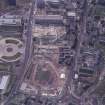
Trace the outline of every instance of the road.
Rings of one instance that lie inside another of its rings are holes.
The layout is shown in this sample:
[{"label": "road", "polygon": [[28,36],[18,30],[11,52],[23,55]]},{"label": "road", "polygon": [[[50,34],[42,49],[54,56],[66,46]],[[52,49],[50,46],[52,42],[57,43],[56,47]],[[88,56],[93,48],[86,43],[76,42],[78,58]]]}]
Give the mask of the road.
[{"label": "road", "polygon": [[33,50],[32,47],[33,49],[32,44],[33,46],[32,41],[32,23],[34,10],[35,2],[35,0],[33,0],[32,7],[30,13],[28,24],[27,32],[25,33],[27,38],[25,39],[27,39],[26,42],[25,57],[24,62],[21,69],[21,73],[19,69],[20,74],[17,78],[17,79],[8,97],[4,103],[2,104],[7,105],[8,105],[9,101],[11,100],[14,95],[14,92],[15,94],[18,90],[24,78],[27,71],[28,66],[31,59],[32,51]]},{"label": "road", "polygon": [[[77,73],[79,69],[78,64],[79,58],[81,54],[80,53],[82,47],[83,41],[84,43],[84,38],[86,34],[86,29],[87,15],[87,7],[88,5],[87,0],[84,0],[84,2],[81,10],[80,19],[78,26],[78,38],[77,47],[76,51],[75,56],[74,69],[73,67],[74,72],[76,72]],[[72,94],[75,98],[76,94],[73,92],[72,93]],[[78,101],[78,97],[77,95],[77,99]],[[73,84],[72,82],[71,86]],[[73,86],[70,87],[73,88]],[[71,90],[73,90],[72,88]]]},{"label": "road", "polygon": [[69,101],[77,104],[81,102],[81,98],[80,98],[73,92],[74,88],[73,90],[74,86],[73,85],[73,77],[75,72],[78,72],[78,62],[80,55],[80,51],[82,46],[83,40],[84,42],[84,37],[86,34],[86,29],[87,15],[87,0],[84,0],[83,6],[81,12],[80,16],[80,20],[78,24],[78,29],[79,33],[77,33],[78,35],[78,40],[76,52],[74,56],[75,56],[74,60],[74,64],[73,62],[70,67],[68,69],[68,78],[66,82],[66,87],[65,91],[67,88],[68,91],[66,92],[70,92],[68,93],[70,94],[66,93],[66,96],[62,97],[62,102],[64,99],[64,101],[69,99]]},{"label": "road", "polygon": [[82,46],[83,40],[84,42],[84,37],[86,34],[86,28],[87,14],[87,0],[84,0],[84,4],[82,8],[82,10],[80,16],[80,21],[78,27],[79,31],[78,36],[78,40],[76,52],[75,59],[75,66],[74,71],[77,71],[78,69],[78,60],[80,56],[80,51]]}]

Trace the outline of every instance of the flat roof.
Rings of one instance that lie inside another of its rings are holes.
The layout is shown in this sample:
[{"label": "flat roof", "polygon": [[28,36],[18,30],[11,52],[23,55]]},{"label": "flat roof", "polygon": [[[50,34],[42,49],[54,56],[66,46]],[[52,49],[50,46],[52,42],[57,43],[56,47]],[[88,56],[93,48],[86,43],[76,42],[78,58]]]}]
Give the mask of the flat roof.
[{"label": "flat roof", "polygon": [[6,88],[8,81],[10,76],[8,75],[6,75],[2,77],[0,83],[0,89],[2,90]]}]

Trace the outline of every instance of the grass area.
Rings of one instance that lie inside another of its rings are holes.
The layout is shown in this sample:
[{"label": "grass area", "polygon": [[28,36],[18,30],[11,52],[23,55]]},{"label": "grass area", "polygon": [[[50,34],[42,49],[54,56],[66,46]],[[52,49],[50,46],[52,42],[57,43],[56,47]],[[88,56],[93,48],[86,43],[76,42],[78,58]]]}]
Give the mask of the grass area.
[{"label": "grass area", "polygon": [[94,15],[97,16],[103,16],[101,17],[105,16],[105,6],[97,5],[94,7]]},{"label": "grass area", "polygon": [[6,64],[0,63],[0,71],[3,70],[1,71],[5,71],[9,69],[10,67],[10,66]]},{"label": "grass area", "polygon": [[5,60],[10,60],[8,61],[12,60],[15,60],[21,57],[22,54],[19,52],[15,55],[13,56],[3,56],[2,58]]},{"label": "grass area", "polygon": [[11,102],[12,104],[10,105],[14,104],[12,105],[22,105],[20,104],[25,98],[24,94],[20,94],[16,95],[16,96],[12,98]]},{"label": "grass area", "polygon": [[105,59],[105,44],[101,44],[98,42],[94,45],[97,46],[95,47],[99,49],[104,57]]}]

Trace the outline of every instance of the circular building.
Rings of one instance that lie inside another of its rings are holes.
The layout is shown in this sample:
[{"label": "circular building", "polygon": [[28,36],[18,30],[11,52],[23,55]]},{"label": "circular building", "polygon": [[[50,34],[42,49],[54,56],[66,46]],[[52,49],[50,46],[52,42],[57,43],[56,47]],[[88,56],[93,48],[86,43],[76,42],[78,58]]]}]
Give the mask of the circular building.
[{"label": "circular building", "polygon": [[23,48],[24,50],[22,41],[18,40],[20,39],[12,38],[4,38],[0,40],[0,59],[3,61],[8,62],[12,62],[16,61],[20,59],[24,51]]}]

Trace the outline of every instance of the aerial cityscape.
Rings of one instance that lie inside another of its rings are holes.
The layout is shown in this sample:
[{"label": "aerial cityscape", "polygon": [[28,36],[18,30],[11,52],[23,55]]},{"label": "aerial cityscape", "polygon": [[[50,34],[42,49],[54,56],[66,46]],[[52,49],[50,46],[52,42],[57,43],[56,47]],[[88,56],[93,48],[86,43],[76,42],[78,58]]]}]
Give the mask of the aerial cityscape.
[{"label": "aerial cityscape", "polygon": [[0,105],[105,105],[105,0],[0,0]]}]

